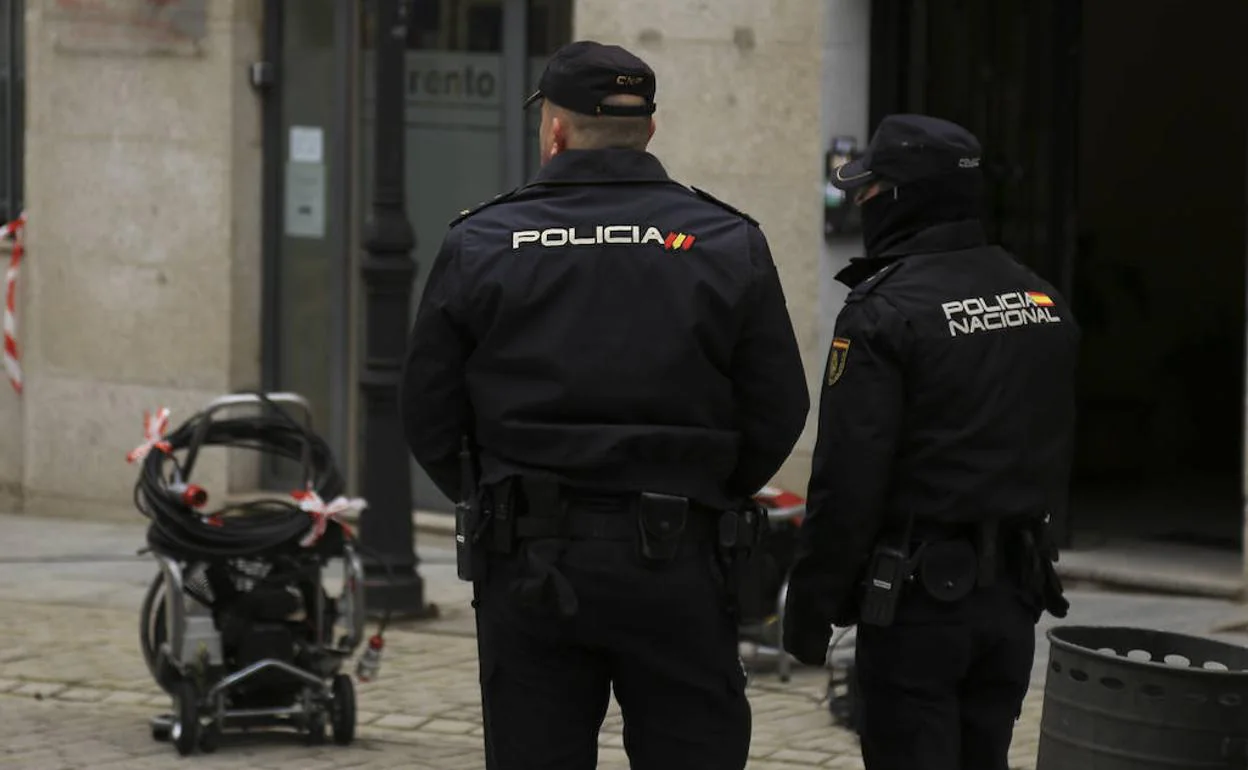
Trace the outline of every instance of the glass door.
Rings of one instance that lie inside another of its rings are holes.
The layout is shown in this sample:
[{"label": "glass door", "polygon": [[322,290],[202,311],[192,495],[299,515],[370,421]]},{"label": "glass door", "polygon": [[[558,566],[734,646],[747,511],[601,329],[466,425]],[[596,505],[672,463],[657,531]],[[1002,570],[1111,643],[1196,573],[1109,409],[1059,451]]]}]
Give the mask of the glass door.
[{"label": "glass door", "polygon": [[[315,429],[330,442],[340,466],[347,470],[350,373],[349,338],[353,276],[351,259],[353,231],[350,210],[351,139],[349,57],[355,18],[349,5],[332,0],[268,0],[265,6],[266,56],[274,66],[265,93],[265,294],[263,328],[264,389],[294,391],[311,401]],[[265,487],[287,489],[298,483],[298,471],[292,464],[271,460],[265,470]]]}]

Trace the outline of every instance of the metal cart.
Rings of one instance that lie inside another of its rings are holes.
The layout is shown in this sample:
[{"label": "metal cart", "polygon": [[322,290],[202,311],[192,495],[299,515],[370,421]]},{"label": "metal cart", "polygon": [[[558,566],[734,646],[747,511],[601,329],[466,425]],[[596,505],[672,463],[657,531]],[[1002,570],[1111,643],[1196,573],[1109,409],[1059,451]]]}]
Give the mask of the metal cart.
[{"label": "metal cart", "polygon": [[[342,539],[342,591],[336,600],[329,597],[321,581],[330,558],[311,552],[300,557],[302,596],[311,596],[302,619],[265,622],[262,633],[294,642],[290,655],[240,655],[224,646],[208,573],[220,564],[186,561],[175,555],[152,552],[159,568],[141,608],[140,634],[145,660],[154,678],[172,698],[172,712],[151,719],[152,738],[172,741],[180,755],[215,749],[223,730],[278,726],[296,727],[311,742],[323,742],[329,725],[334,742],[345,746],[355,738],[356,708],[352,678],[340,670],[363,641],[365,618],[363,565],[349,538]],[[206,406],[179,475],[175,473],[170,484],[187,484],[212,419],[224,410],[245,406],[272,407],[255,394],[232,394],[216,399]],[[264,558],[229,560],[228,569],[234,588],[247,593],[275,574]],[[311,408],[305,399],[294,393],[272,393],[265,396],[269,402],[297,407],[303,414],[305,426],[311,431]],[[305,442],[302,461],[305,482],[311,478],[310,451]]]}]

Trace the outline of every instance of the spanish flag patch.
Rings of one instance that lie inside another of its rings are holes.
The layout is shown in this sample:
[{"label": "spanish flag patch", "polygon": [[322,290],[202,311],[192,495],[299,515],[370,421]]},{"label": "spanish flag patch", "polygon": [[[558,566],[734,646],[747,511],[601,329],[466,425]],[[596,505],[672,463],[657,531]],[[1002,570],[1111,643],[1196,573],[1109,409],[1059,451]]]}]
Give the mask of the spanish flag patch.
[{"label": "spanish flag patch", "polygon": [[829,356],[826,380],[826,386],[832,386],[839,380],[845,369],[850,343],[850,339],[838,337],[833,339]]},{"label": "spanish flag patch", "polygon": [[1039,292],[1026,292],[1026,295],[1031,304],[1041,307],[1053,307],[1054,302],[1047,294]]}]

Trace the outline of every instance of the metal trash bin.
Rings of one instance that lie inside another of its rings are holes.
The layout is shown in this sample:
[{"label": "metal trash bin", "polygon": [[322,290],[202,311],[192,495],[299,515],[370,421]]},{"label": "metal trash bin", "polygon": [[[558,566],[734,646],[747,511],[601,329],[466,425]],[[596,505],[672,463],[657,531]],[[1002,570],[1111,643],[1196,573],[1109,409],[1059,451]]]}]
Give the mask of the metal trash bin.
[{"label": "metal trash bin", "polygon": [[1224,768],[1248,768],[1248,648],[1168,632],[1122,627],[1069,626],[1052,628],[1047,635],[1051,645],[1045,690],[1036,770],[1120,770]]}]

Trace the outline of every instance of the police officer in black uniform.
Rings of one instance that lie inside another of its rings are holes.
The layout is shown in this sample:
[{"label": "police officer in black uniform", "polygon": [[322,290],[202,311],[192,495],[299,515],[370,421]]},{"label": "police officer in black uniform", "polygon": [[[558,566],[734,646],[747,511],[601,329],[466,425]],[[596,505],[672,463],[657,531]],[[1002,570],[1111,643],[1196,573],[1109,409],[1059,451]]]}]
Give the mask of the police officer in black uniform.
[{"label": "police officer in black uniform", "polygon": [[[613,690],[626,722],[625,746],[634,767],[738,770],[746,765],[752,723],[737,646],[737,575],[756,543],[762,521],[748,501],[788,457],[803,425],[810,404],[797,344],[768,244],[756,221],[705,193],[677,184],[646,149],[654,130],[655,74],[645,63],[620,47],[577,41],[553,55],[530,102],[541,104],[541,169],[533,182],[465,213],[453,222],[429,278],[409,345],[401,395],[404,426],[411,451],[444,493],[460,500],[462,476],[479,474],[480,520],[466,530],[479,555],[473,566],[488,767],[580,770],[596,766],[599,729]],[[466,437],[473,468],[461,473],[461,437]]]},{"label": "police officer in black uniform", "polygon": [[853,288],[837,321],[823,384],[818,434],[799,555],[791,576],[785,619],[785,647],[806,664],[824,663],[832,627],[858,624],[856,657],[862,753],[868,770],[1006,770],[1011,733],[1029,683],[1034,652],[1034,626],[1044,608],[1061,617],[1067,608],[1051,561],[1057,557],[1047,536],[1047,517],[1060,515],[1067,502],[1075,413],[1074,378],[1079,331],[1069,307],[1056,290],[1001,248],[987,244],[980,220],[983,180],[977,138],[958,125],[927,116],[895,115],[884,119],[863,156],[835,170],[834,183],[854,196],[861,209],[866,256],[853,261],[836,277]]}]

